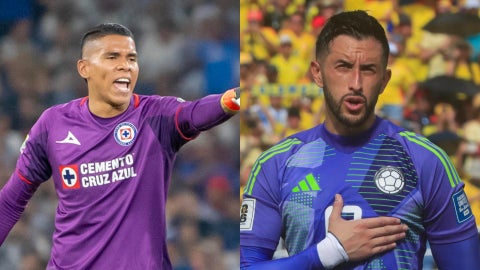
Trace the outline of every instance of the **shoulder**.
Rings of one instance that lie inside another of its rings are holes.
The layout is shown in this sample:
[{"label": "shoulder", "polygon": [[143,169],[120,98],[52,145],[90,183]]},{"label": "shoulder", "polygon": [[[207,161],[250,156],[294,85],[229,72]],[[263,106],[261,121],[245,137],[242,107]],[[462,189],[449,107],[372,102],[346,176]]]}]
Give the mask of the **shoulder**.
[{"label": "shoulder", "polygon": [[320,129],[321,125],[319,125],[312,128],[301,131],[297,133],[293,134],[286,138],[294,139],[298,140],[302,142],[302,144],[306,144],[316,140],[321,136]]},{"label": "shoulder", "polygon": [[171,96],[147,95],[136,95],[136,99],[137,99],[135,107],[139,107],[142,111],[145,110],[154,114],[172,114],[176,112],[179,107],[185,104],[190,103],[179,97]]},{"label": "shoulder", "polygon": [[399,142],[405,152],[411,160],[420,179],[437,179],[444,178],[449,182],[452,187],[458,185],[461,181],[451,160],[451,157],[440,147],[422,135],[400,128],[390,129],[390,133],[386,135]]},{"label": "shoulder", "polygon": [[[456,175],[454,167],[448,154],[440,147],[422,135],[406,130],[397,130],[397,132],[392,134],[392,137],[399,141],[415,165],[419,172],[431,173],[435,170],[445,171],[450,178]],[[450,180],[453,181],[453,178]]]},{"label": "shoulder", "polygon": [[150,95],[136,95],[138,98],[139,105],[143,105],[162,104],[174,104],[178,105],[183,103],[187,101],[179,97],[174,96],[170,96]]},{"label": "shoulder", "polygon": [[385,135],[394,139],[400,142],[409,153],[419,154],[426,153],[431,153],[433,149],[434,151],[440,150],[440,148],[432,143],[432,142],[422,135],[405,129],[405,128],[398,126],[387,120],[382,120],[381,127],[382,131]]},{"label": "shoulder", "polygon": [[65,103],[54,105],[46,109],[42,114],[39,119],[39,121],[43,120],[52,121],[59,118],[63,116],[67,117],[72,118],[78,117],[81,113],[81,108],[84,104],[86,101],[86,97],[81,98],[75,99],[66,103]]},{"label": "shoulder", "polygon": [[318,127],[316,127],[311,129],[305,130],[287,137],[264,152],[260,156],[258,159],[258,162],[264,163],[270,160],[278,162],[278,165],[285,164],[290,157],[302,149],[306,145],[317,140],[319,137]]},{"label": "shoulder", "polygon": [[402,144],[415,160],[424,159],[427,161],[432,159],[430,158],[438,158],[443,159],[448,158],[444,150],[432,142],[427,138],[422,135],[409,131],[403,130],[394,135]]}]

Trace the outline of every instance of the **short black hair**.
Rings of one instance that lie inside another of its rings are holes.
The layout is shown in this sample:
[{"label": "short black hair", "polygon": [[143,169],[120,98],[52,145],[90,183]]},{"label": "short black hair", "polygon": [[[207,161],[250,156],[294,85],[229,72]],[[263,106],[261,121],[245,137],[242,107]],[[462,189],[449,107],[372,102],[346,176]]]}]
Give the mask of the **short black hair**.
[{"label": "short black hair", "polygon": [[126,27],[120,24],[116,23],[103,23],[91,28],[85,32],[81,40],[81,58],[83,55],[83,49],[85,44],[89,41],[104,37],[108,35],[120,35],[130,37],[133,39],[134,37],[133,33]]},{"label": "short black hair", "polygon": [[329,45],[335,38],[341,35],[345,35],[353,37],[359,40],[364,39],[369,37],[373,37],[381,43],[383,50],[382,58],[386,68],[389,54],[389,44],[384,29],[376,19],[365,11],[361,10],[357,10],[355,11],[347,11],[339,13],[331,17],[327,22],[318,37],[316,43],[316,59],[319,60],[325,56],[329,51]]}]

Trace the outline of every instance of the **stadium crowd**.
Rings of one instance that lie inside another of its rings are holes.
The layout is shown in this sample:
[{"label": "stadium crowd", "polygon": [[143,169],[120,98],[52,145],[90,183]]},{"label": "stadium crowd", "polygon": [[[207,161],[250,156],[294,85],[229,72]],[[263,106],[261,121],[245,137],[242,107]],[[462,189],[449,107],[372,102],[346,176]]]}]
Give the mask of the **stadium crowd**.
[{"label": "stadium crowd", "polygon": [[[323,121],[323,93],[312,81],[309,72],[310,62],[316,58],[314,54],[316,37],[330,16],[342,10],[366,10],[381,22],[385,29],[390,47],[389,67],[392,71],[392,78],[377,104],[377,114],[409,129],[425,136],[445,150],[452,159],[465,183],[465,189],[480,228],[480,37],[480,28],[468,30],[480,21],[479,16],[480,0],[287,0],[240,0],[240,77],[242,89],[242,111],[240,127],[241,183],[240,200],[251,169],[259,154],[290,134],[315,126]],[[452,30],[450,26],[440,20],[442,15],[474,18],[469,23]],[[435,266],[431,259],[425,261],[425,270]],[[441,27],[431,28],[434,21]]]},{"label": "stadium crowd", "polygon": [[[86,96],[86,84],[77,73],[76,62],[80,55],[80,38],[86,29],[100,23],[109,22],[121,23],[133,31],[139,54],[140,76],[135,93],[179,96],[189,101],[213,93],[220,93],[239,84],[239,7],[236,1],[218,0],[186,1],[146,0],[135,1],[117,0],[19,0],[15,1],[0,1],[0,188],[4,185],[14,170],[20,147],[31,126],[47,107],[81,97]],[[239,269],[238,246],[238,216],[239,202],[236,192],[239,188],[239,116],[230,121],[203,134],[180,151],[172,178],[167,206],[168,246],[174,269],[182,270],[199,269]],[[0,270],[25,270],[44,269],[49,258],[57,199],[52,180],[41,185],[28,205],[20,221],[16,224],[6,241],[0,248]]]}]

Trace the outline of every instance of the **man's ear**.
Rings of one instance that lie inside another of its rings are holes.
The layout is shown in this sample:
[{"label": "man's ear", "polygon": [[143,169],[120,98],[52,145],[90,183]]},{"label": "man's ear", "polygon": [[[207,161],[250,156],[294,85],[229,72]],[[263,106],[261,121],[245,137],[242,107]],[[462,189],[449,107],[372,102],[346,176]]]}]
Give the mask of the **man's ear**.
[{"label": "man's ear", "polygon": [[89,71],[88,64],[87,60],[81,59],[80,58],[77,62],[77,70],[79,74],[82,78],[87,79],[89,76]]},{"label": "man's ear", "polygon": [[321,71],[321,67],[319,63],[316,61],[311,61],[310,67],[310,71],[313,79],[316,84],[320,87],[323,88],[323,79]]},{"label": "man's ear", "polygon": [[385,89],[387,85],[391,78],[392,73],[391,70],[392,69],[387,69],[384,76],[383,80],[382,89],[380,93],[381,95]]}]

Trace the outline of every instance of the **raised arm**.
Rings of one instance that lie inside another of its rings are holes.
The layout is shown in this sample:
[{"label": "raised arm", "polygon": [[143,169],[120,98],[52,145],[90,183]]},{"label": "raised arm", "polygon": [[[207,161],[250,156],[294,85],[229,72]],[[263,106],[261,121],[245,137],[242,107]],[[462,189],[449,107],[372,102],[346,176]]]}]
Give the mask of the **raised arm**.
[{"label": "raised arm", "polygon": [[180,107],[177,112],[175,118],[175,123],[179,132],[187,139],[196,136],[199,132],[207,130],[226,121],[227,120],[240,110],[239,88],[231,89],[222,94],[216,94],[207,96],[195,101],[186,103],[186,105]]}]

